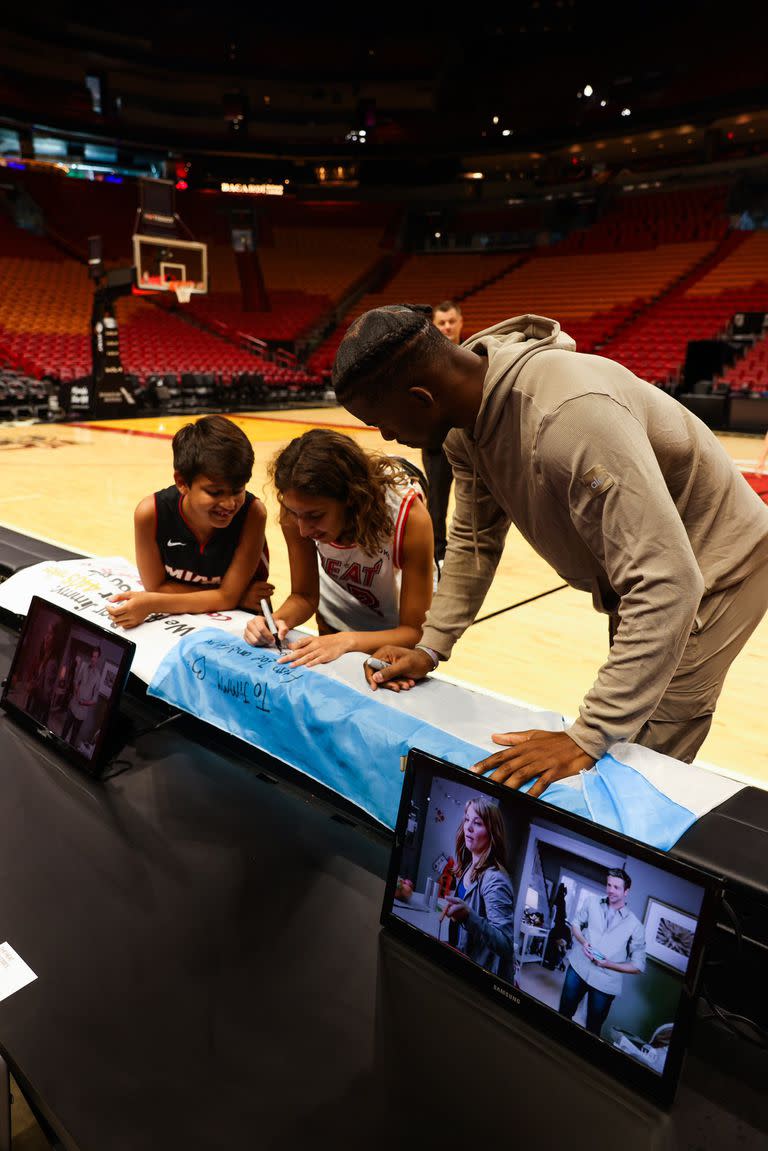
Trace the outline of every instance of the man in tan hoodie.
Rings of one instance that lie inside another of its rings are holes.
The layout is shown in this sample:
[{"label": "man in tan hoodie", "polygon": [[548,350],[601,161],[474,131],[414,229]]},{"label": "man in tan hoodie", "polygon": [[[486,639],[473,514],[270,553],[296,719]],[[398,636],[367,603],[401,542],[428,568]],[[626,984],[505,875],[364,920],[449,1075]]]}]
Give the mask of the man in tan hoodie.
[{"label": "man in tan hoodie", "polygon": [[456,508],[441,581],[416,650],[387,647],[375,654],[392,665],[370,676],[371,685],[406,690],[437,667],[476,616],[495,573],[511,522],[569,585],[591,593],[596,609],[609,615],[611,648],[571,727],[563,733],[532,731],[493,736],[505,749],[474,766],[513,787],[539,776],[529,794],[538,795],[551,783],[589,767],[617,740],[630,740],[690,762],[706,736],[727,670],[768,607],[768,508],[750,489],[709,429],[674,399],[607,358],[579,353],[556,321],[531,315],[509,319],[454,347],[432,324],[429,309],[394,304],[365,313],[351,326],[336,355],[333,380],[339,401],[357,417],[380,428],[383,437],[421,448],[443,444],[454,471]]}]

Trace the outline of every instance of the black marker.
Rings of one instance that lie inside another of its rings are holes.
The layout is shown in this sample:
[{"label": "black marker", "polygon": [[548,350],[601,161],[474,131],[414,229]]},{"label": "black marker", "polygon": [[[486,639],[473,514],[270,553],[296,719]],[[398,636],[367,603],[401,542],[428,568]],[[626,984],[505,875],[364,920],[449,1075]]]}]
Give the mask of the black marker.
[{"label": "black marker", "polygon": [[274,638],[278,651],[282,653],[282,643],[279,637],[278,630],[271,612],[267,599],[261,599],[260,604],[264,618],[269,630]]}]

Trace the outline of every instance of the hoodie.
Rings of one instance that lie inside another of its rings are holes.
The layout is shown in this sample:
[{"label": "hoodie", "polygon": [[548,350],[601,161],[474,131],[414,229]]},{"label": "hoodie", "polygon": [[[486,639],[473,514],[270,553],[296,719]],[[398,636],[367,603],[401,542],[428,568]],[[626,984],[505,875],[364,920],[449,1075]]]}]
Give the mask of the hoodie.
[{"label": "hoodie", "polygon": [[494,576],[511,522],[567,584],[590,593],[596,609],[613,617],[615,628],[611,650],[568,733],[592,758],[599,758],[615,740],[631,739],[654,712],[676,670],[690,635],[706,621],[707,597],[735,585],[768,560],[768,507],[754,494],[709,429],[672,397],[608,358],[580,353],[556,321],[528,314],[493,326],[462,345],[488,360],[480,408],[473,428],[451,430],[444,445],[454,471],[456,508],[441,580],[420,641],[447,659],[456,640],[474,620]]}]

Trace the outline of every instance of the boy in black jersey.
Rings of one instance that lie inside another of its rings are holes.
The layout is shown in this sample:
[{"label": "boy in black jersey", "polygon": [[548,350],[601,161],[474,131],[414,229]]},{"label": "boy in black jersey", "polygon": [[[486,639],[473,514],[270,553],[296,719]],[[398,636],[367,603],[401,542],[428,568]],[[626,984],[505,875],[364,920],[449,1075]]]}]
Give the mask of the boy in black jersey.
[{"label": "boy in black jersey", "polygon": [[108,604],[113,622],[127,629],[139,625],[152,613],[209,613],[241,607],[258,612],[260,599],[270,597],[274,588],[268,581],[268,551],[265,539],[266,510],[262,502],[244,489],[252,473],[254,454],[248,438],[232,421],[215,414],[183,426],[172,439],[175,484],[140,500],[134,515],[137,567],[145,590],[116,594]]}]

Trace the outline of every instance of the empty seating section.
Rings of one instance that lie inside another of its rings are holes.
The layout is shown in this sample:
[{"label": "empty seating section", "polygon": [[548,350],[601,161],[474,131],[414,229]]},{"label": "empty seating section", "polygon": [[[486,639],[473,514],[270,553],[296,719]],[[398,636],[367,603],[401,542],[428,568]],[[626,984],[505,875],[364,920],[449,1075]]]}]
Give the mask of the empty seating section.
[{"label": "empty seating section", "polygon": [[727,369],[722,378],[731,392],[747,392],[768,395],[768,340],[764,337],[752,346],[738,363]]},{"label": "empty seating section", "polygon": [[294,342],[310,329],[332,305],[327,296],[317,296],[302,292],[278,291],[269,291],[270,311],[243,311],[240,293],[226,293],[212,292],[205,296],[192,297],[189,306],[189,312],[202,322],[230,338],[236,338],[239,332],[262,340],[279,342],[285,344]]},{"label": "empty seating section", "polygon": [[531,313],[557,318],[583,351],[591,351],[604,342],[624,323],[706,256],[712,247],[711,242],[701,242],[663,245],[644,251],[536,256],[463,302],[466,328],[471,332],[489,326],[502,317]]},{"label": "empty seating section", "polygon": [[696,189],[640,192],[620,192],[615,202],[596,223],[587,229],[574,231],[557,248],[557,252],[613,252],[653,248],[659,245],[721,239],[727,230],[726,206],[728,193],[727,187],[715,186]]},{"label": "empty seating section", "polygon": [[[7,251],[6,234],[11,235],[15,256],[0,256],[0,349],[30,375],[68,381],[88,374],[91,369],[90,335],[89,330],[93,291],[85,266],[62,256],[57,249],[42,239],[13,230],[5,221],[2,252]],[[260,372],[267,384],[295,383],[297,387],[314,386],[318,381],[302,370],[262,360],[241,347],[195,327],[142,299],[126,297],[117,302],[122,359],[125,370],[144,382],[149,373],[216,372],[227,379],[243,372]]]},{"label": "empty seating section", "polygon": [[[225,337],[244,332],[262,339],[292,341],[307,331],[381,258],[397,209],[387,206],[262,203],[256,208],[251,197],[239,197],[232,203],[239,213],[238,218],[220,210],[220,200],[200,192],[177,193],[177,209],[182,221],[182,232],[208,244],[209,297],[195,297],[191,311]],[[132,261],[132,238],[139,201],[137,185],[71,180],[60,174],[28,171],[11,174],[40,207],[48,231],[72,254],[85,258],[89,235],[101,235],[105,263],[127,265]],[[231,235],[232,224],[253,230],[271,309],[265,312],[243,312],[240,281]]]},{"label": "empty seating section", "polygon": [[[719,248],[720,259],[700,275],[646,312],[625,332],[602,348],[603,353],[618,360],[640,375],[654,382],[667,382],[677,377],[686,357],[687,343],[692,340],[713,339],[725,334],[735,312],[768,311],[768,233],[734,233]],[[741,362],[725,376],[733,379],[740,389],[749,387],[748,369]]]},{"label": "empty seating section", "polygon": [[[589,229],[573,231],[566,240],[550,248],[538,249],[531,259],[502,279],[469,297],[463,304],[468,329],[485,327],[504,316],[537,311],[559,319],[582,351],[597,351],[615,346],[608,342],[620,331],[636,329],[635,317],[647,311],[652,302],[681,282],[711,253],[727,230],[726,205],[728,188],[718,186],[687,190],[619,192],[613,205]],[[667,380],[666,366],[657,379]]]},{"label": "empty seating section", "polygon": [[46,241],[23,232],[8,233],[4,224],[0,260],[0,349],[30,375],[70,379],[90,369],[89,321],[92,293],[85,268],[66,257]]},{"label": "empty seating section", "polygon": [[762,285],[764,290],[768,290],[768,231],[745,233],[740,245],[688,291],[691,297],[711,296],[719,292],[734,289],[741,289],[754,285]]},{"label": "empty seating section", "polygon": [[274,246],[260,248],[260,260],[267,290],[302,291],[337,302],[351,285],[369,270],[381,257],[382,229],[336,226],[322,227],[290,227],[278,226],[273,228]]},{"label": "empty seating section", "polygon": [[[400,208],[379,205],[302,203],[285,199],[255,204],[241,196],[231,213],[219,197],[181,193],[176,205],[193,236],[208,243],[209,293],[177,306],[173,297],[122,298],[116,303],[123,367],[142,384],[174,381],[186,404],[203,389],[235,402],[262,402],[269,394],[319,395],[348,324],[367,309],[398,301],[433,304],[450,297],[462,304],[465,338],[510,316],[534,312],[558,319],[580,348],[615,358],[645,379],[668,386],[678,383],[689,341],[724,336],[735,312],[768,312],[768,232],[728,232],[726,187],[713,186],[670,191],[614,192],[614,202],[591,228],[573,232],[558,245],[506,252],[405,254],[392,250],[400,225]],[[94,184],[38,172],[8,173],[48,229],[48,240],[15,227],[8,212],[0,212],[0,414],[47,402],[47,392],[36,393],[31,377],[68,381],[91,371],[90,323],[93,289],[84,261],[88,235],[101,234],[107,264],[127,266],[139,195],[135,184]],[[232,250],[232,225],[253,233],[269,308],[246,312],[241,291],[242,262],[257,256]],[[759,340],[722,377],[732,392],[768,393],[768,340]],[[361,295],[303,367],[273,347],[313,339],[364,285],[379,284],[388,273],[386,285]],[[545,231],[545,207],[510,212],[510,221]],[[490,215],[475,212],[466,224],[501,231],[508,223],[501,208]],[[265,354],[255,354],[245,337],[257,337]]]},{"label": "empty seating section", "polygon": [[47,228],[51,234],[68,244],[73,255],[86,256],[88,236],[96,234],[101,235],[105,260],[111,262],[130,263],[132,250],[131,241],[138,203],[137,190],[135,184],[117,184],[71,179],[61,174],[27,170],[23,174],[15,173],[17,180],[40,208]]},{"label": "empty seating section", "polygon": [[[365,311],[391,302],[406,302],[433,305],[449,298],[462,301],[467,294],[485,282],[502,274],[521,259],[513,253],[494,254],[416,254],[409,257],[381,291],[364,294],[345,315],[341,323],[310,357],[308,365],[314,372],[329,373],[336,350],[351,322]],[[465,323],[464,335],[470,334]]]},{"label": "empty seating section", "polygon": [[[728,304],[728,319],[737,312],[768,312],[768,232],[755,232],[747,235],[738,249],[700,281],[691,292],[697,302],[716,300]],[[739,361],[724,373],[723,380],[732,392],[751,392],[768,393],[768,344],[764,338],[753,344]],[[704,292],[717,292],[716,296],[704,296]]]},{"label": "empty seating section", "polygon": [[258,255],[269,304],[268,311],[243,311],[237,264],[231,246],[209,245],[209,275],[211,290],[208,295],[195,297],[191,302],[191,312],[203,322],[214,326],[224,334],[235,335],[240,332],[268,341],[292,342],[301,337],[318,322],[361,276],[369,272],[381,257],[382,229],[378,228],[333,227],[275,227],[270,230],[270,245],[260,249]]},{"label": "empty seating section", "polygon": [[619,361],[639,375],[653,382],[675,382],[685,361],[688,342],[694,340],[713,339],[725,334],[728,323],[735,312],[746,310],[757,310],[757,300],[766,300],[766,291],[753,292],[749,289],[734,289],[709,298],[701,297],[694,298],[686,294],[662,301],[654,312],[642,317],[627,331],[601,349],[602,353]]},{"label": "empty seating section", "polygon": [[238,260],[249,259],[250,253],[234,254],[228,227],[222,227],[221,215],[213,222],[207,196],[184,197],[181,206],[186,222],[192,224],[195,236],[208,244],[209,296],[193,298],[191,313],[223,334],[231,336],[241,332],[268,341],[294,342],[311,328],[381,259],[386,241],[386,230],[392,208],[365,210],[365,205],[301,205],[279,202],[260,206],[257,218],[238,222],[252,228],[258,259],[269,306],[265,311],[244,311]]}]

